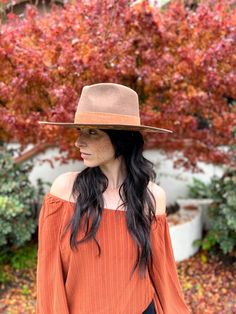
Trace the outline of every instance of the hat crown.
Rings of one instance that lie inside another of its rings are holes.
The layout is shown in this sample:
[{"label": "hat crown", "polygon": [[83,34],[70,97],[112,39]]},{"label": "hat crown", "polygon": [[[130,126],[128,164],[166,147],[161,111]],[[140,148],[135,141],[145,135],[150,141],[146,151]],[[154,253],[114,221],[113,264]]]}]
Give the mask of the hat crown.
[{"label": "hat crown", "polygon": [[92,115],[97,118],[101,119],[101,115],[103,116],[100,122],[105,123],[127,123],[140,125],[139,105],[137,93],[128,87],[119,84],[111,83],[102,83],[83,87],[81,95],[76,112],[74,123],[91,123]]},{"label": "hat crown", "polygon": [[138,95],[134,90],[126,86],[114,83],[101,83],[90,85],[83,87],[73,122],[67,122],[39,121],[40,124],[44,124],[53,125],[76,128],[88,128],[88,127],[104,129],[130,130],[137,131],[146,131],[164,133],[172,133],[172,131],[167,129],[159,128],[152,126],[142,125],[140,119]]}]

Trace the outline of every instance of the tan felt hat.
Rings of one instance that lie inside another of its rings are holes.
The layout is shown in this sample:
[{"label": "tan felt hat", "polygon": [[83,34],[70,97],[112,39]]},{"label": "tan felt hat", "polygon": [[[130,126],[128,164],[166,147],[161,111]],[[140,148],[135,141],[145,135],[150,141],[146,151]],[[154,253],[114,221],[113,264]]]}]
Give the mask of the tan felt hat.
[{"label": "tan felt hat", "polygon": [[75,128],[88,128],[111,129],[155,132],[164,133],[172,133],[173,131],[166,129],[143,125],[141,125],[140,118],[138,96],[136,92],[130,88],[123,85],[111,83],[101,83],[83,87],[74,120],[74,122],[57,122],[39,121],[40,124],[60,126]]}]

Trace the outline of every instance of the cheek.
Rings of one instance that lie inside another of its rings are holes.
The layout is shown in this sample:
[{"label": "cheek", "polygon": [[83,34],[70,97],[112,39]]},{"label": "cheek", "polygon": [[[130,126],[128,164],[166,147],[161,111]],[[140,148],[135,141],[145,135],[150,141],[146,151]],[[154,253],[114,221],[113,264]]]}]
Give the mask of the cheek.
[{"label": "cheek", "polygon": [[103,160],[108,160],[115,157],[115,153],[114,149],[110,141],[110,140],[105,139],[107,140],[102,141],[98,146],[97,144],[97,155],[98,159],[102,161]]}]

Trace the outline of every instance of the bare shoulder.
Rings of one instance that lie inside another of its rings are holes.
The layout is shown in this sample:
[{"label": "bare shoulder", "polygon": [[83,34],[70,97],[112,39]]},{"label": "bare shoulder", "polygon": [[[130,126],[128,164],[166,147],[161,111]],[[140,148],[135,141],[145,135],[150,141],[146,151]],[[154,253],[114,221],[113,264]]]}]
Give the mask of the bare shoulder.
[{"label": "bare shoulder", "polygon": [[52,184],[50,189],[50,193],[60,198],[71,201],[71,194],[74,181],[79,172],[67,172],[62,174],[57,177],[56,178]]},{"label": "bare shoulder", "polygon": [[152,192],[156,201],[156,215],[161,215],[166,213],[166,193],[164,189],[160,186],[155,183],[150,181],[148,185],[149,190]]}]

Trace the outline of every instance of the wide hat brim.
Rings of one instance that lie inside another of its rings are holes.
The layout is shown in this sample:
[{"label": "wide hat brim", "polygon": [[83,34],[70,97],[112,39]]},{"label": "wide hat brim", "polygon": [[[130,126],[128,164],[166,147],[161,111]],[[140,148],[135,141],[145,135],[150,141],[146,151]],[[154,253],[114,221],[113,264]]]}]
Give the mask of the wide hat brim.
[{"label": "wide hat brim", "polygon": [[56,122],[42,121],[38,121],[39,124],[46,125],[59,126],[69,128],[79,128],[77,129],[85,128],[89,128],[108,129],[124,130],[137,131],[155,132],[162,133],[173,133],[173,131],[168,129],[149,126],[143,125],[135,125],[107,124],[88,124],[74,123]]}]

